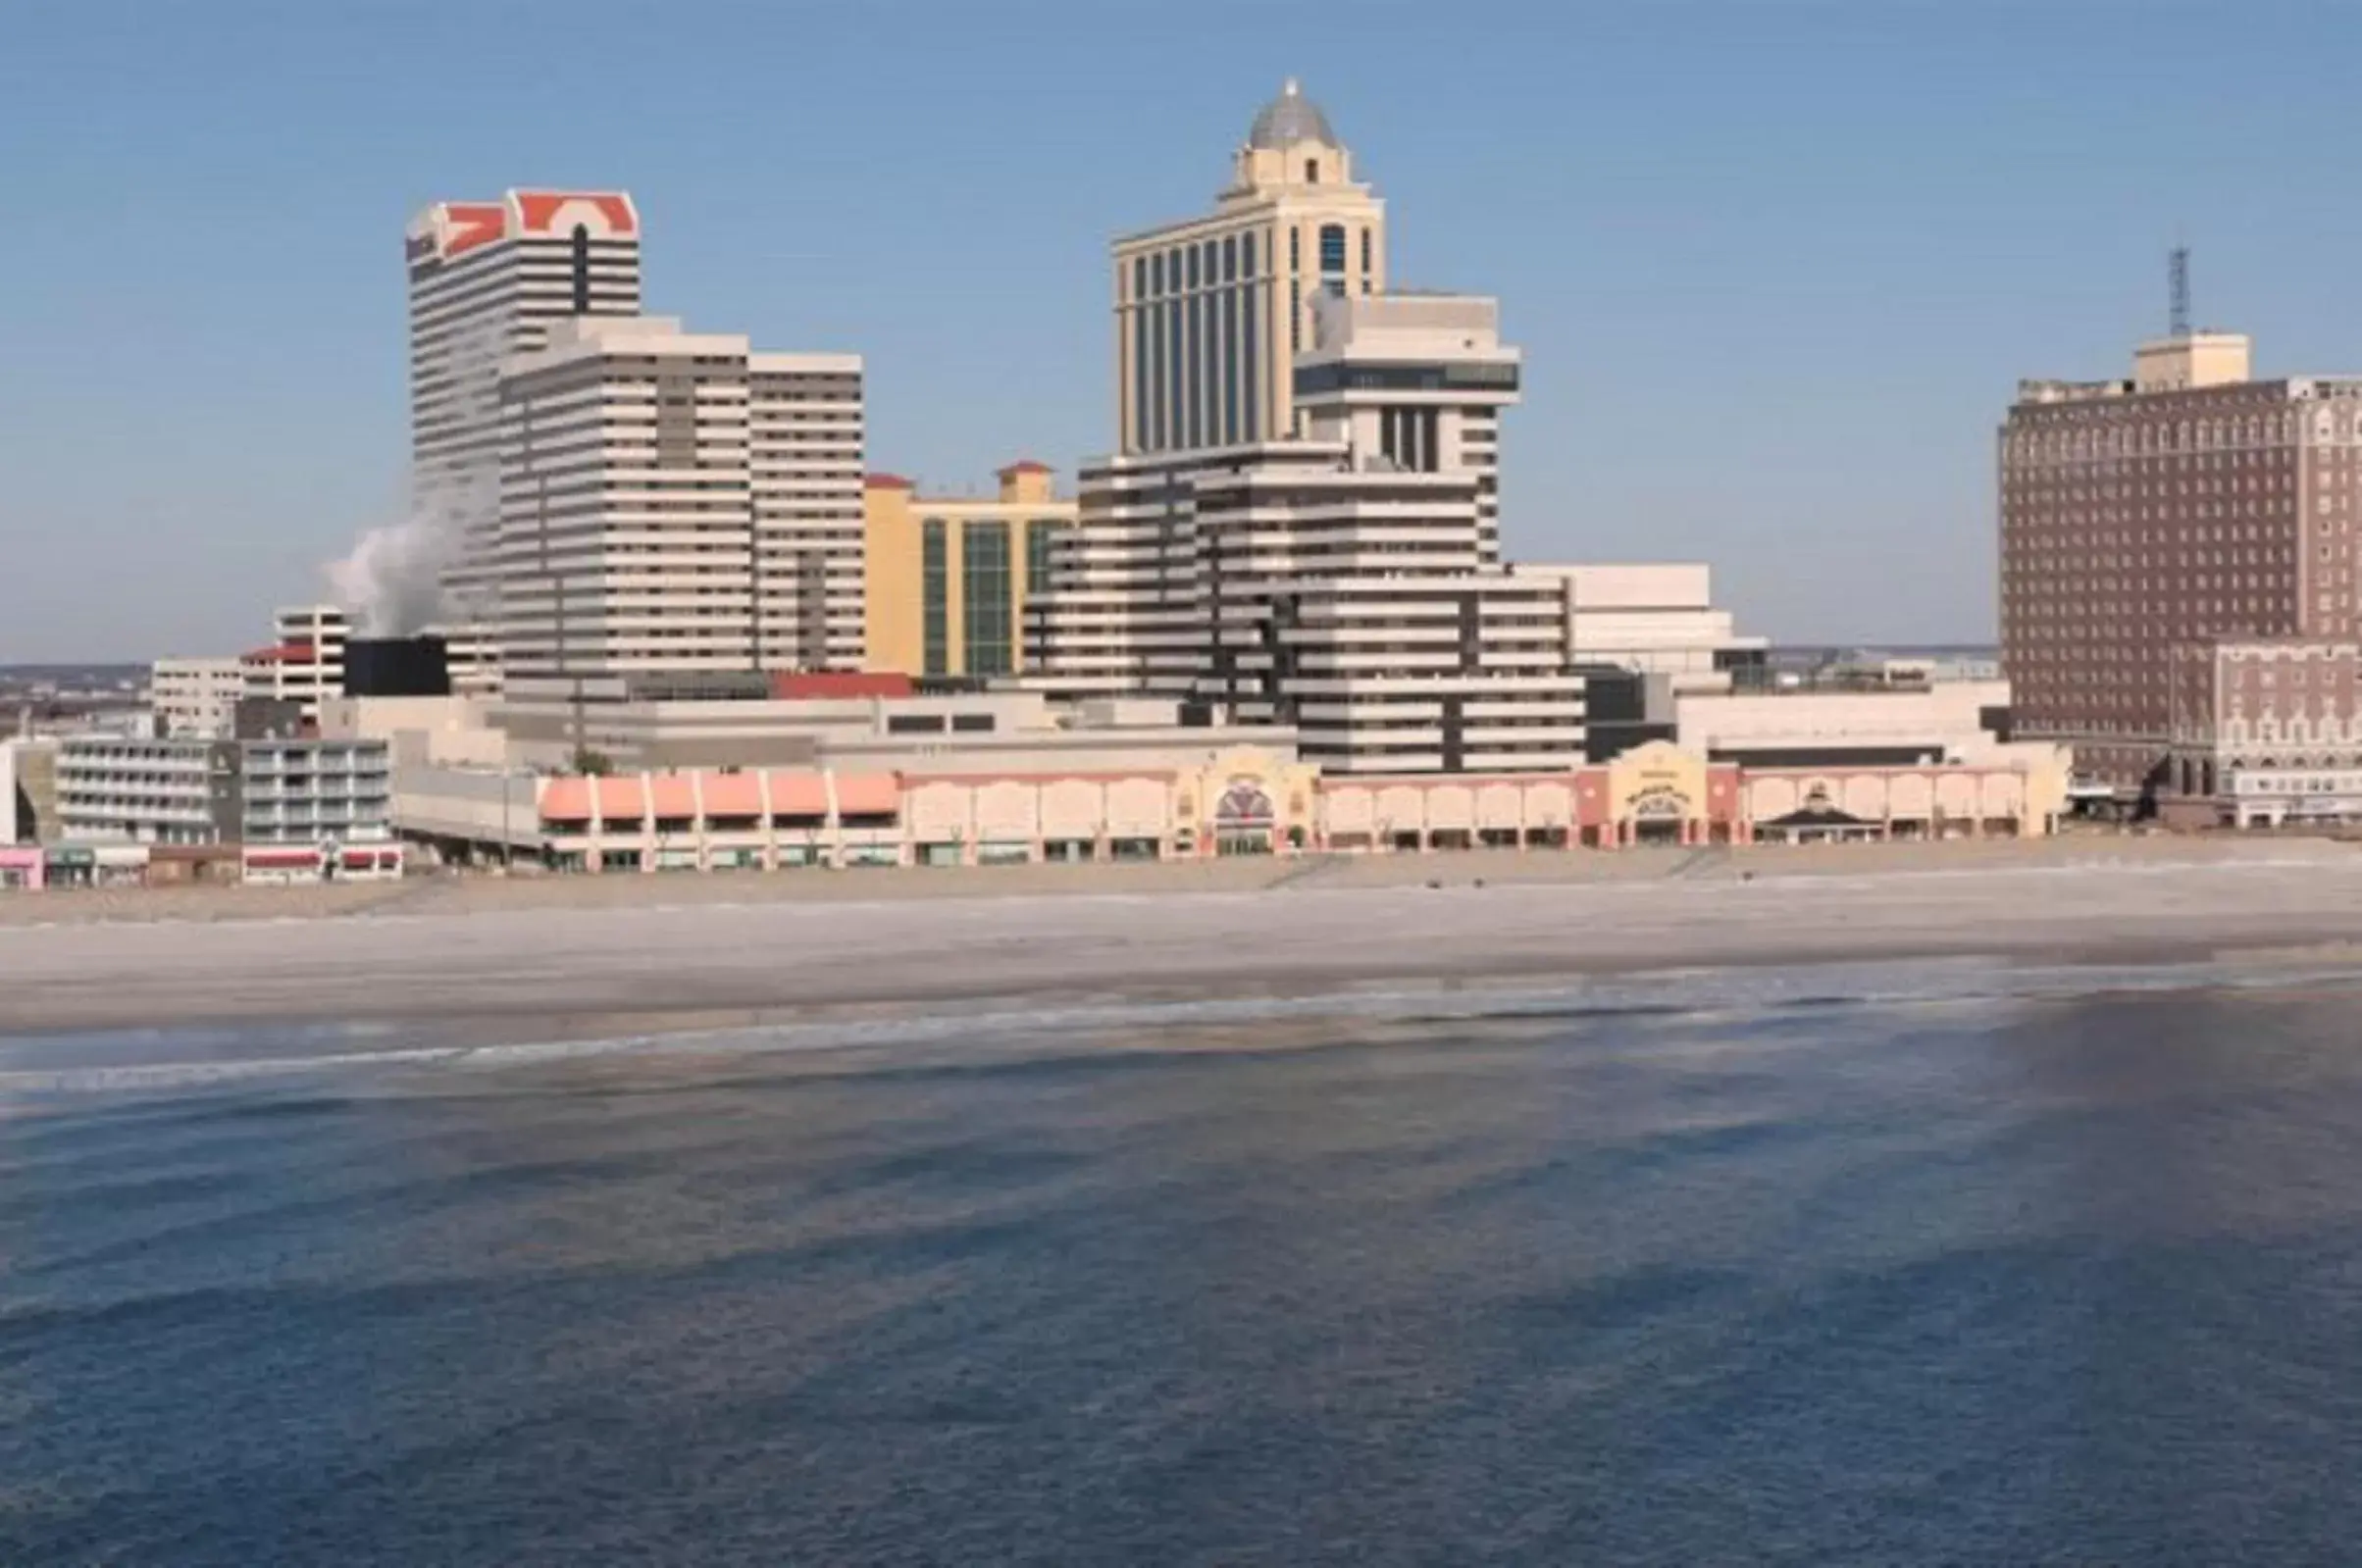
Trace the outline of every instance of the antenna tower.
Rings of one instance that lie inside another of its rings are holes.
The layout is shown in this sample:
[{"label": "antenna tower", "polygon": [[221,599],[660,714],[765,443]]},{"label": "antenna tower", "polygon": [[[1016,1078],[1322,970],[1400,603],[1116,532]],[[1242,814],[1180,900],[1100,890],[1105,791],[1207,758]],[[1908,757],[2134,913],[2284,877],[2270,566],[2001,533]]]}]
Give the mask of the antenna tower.
[{"label": "antenna tower", "polygon": [[2178,245],[2170,252],[2169,265],[2170,298],[2170,332],[2174,338],[2185,338],[2191,335],[2191,323],[2188,262],[2189,252],[2187,245]]}]

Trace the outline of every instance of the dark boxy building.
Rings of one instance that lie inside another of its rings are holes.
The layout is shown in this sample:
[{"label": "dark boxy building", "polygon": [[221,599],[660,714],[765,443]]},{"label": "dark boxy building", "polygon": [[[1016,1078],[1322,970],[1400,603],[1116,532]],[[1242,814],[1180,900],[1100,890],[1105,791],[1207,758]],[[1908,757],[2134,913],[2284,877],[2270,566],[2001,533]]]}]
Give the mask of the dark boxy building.
[{"label": "dark boxy building", "polygon": [[447,646],[443,638],[432,634],[397,638],[350,638],[344,643],[343,666],[344,693],[353,697],[393,697],[443,696],[451,693]]}]

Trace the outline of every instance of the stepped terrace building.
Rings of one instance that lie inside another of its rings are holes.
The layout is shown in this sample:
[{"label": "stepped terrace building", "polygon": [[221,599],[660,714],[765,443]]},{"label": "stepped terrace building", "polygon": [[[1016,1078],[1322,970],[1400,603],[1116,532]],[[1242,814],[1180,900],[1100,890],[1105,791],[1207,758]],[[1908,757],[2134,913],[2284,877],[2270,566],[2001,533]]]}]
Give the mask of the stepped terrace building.
[{"label": "stepped terrace building", "polygon": [[1305,757],[1330,772],[1550,770],[1583,758],[1583,682],[1570,657],[1568,580],[1501,567],[1494,517],[1498,411],[1516,396],[1518,356],[1499,341],[1494,302],[1471,297],[1332,294],[1318,301],[1316,338],[1295,372],[1301,438],[1105,459],[1084,469],[1082,527],[1052,555],[1052,588],[1028,613],[1032,684],[1065,698],[1144,692],[1176,697],[1209,718],[1292,726]]}]

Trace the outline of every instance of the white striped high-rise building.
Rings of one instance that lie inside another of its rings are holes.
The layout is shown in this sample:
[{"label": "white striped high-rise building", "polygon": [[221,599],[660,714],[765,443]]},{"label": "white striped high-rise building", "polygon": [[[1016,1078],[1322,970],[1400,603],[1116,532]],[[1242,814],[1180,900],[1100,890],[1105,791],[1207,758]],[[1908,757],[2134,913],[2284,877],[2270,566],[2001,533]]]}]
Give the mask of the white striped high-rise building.
[{"label": "white striped high-rise building", "polygon": [[442,575],[448,615],[463,623],[490,624],[497,618],[497,583],[488,557],[499,517],[500,376],[508,357],[540,348],[553,325],[575,316],[631,317],[641,312],[641,220],[628,193],[512,190],[498,200],[436,202],[415,217],[407,230],[413,507],[449,545]]},{"label": "white striped high-rise building", "polygon": [[1322,296],[1382,292],[1386,285],[1385,216],[1383,202],[1353,177],[1352,157],[1320,110],[1292,81],[1255,117],[1213,212],[1119,238],[1113,248],[1118,417],[1117,451],[1126,454],[1194,450],[1273,438],[1291,433],[1295,358],[1312,338],[1314,303]]},{"label": "white striped high-rise building", "polygon": [[1503,772],[1570,769],[1584,760],[1583,681],[1571,662],[1567,581],[1499,565],[1494,482],[1499,410],[1516,398],[1519,357],[1499,341],[1493,301],[1473,297],[1325,295],[1291,383],[1299,436],[1178,452],[1117,455],[1083,468],[1080,526],[1053,554],[1053,586],[1028,612],[1030,683],[1068,697],[1142,691],[1178,698],[1203,719],[1294,725],[1303,756],[1333,772]]},{"label": "white striped high-rise building", "polygon": [[502,431],[499,526],[490,563],[498,583],[500,640],[511,687],[542,679],[579,680],[656,673],[860,669],[863,658],[863,371],[858,355],[753,353],[745,336],[687,332],[671,318],[587,318],[553,327],[541,347],[511,357],[499,386]]}]

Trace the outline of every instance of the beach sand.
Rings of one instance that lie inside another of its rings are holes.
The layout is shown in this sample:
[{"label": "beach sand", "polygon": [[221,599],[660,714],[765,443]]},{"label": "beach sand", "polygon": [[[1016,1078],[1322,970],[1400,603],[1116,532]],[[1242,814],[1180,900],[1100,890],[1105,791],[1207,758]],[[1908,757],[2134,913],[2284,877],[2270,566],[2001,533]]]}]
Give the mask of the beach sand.
[{"label": "beach sand", "polygon": [[701,1026],[718,1018],[796,1016],[815,1009],[992,998],[1089,999],[1311,992],[1362,986],[1512,981],[1685,968],[1977,955],[2056,962],[2170,962],[2240,956],[2338,964],[2362,922],[2362,849],[2323,842],[2088,838],[2019,844],[1874,845],[1614,855],[1515,853],[1153,866],[787,874],[748,878],[427,879],[377,886],[32,895],[0,902],[0,1032],[21,1034],[248,1021],[504,1020],[538,1035]]}]

